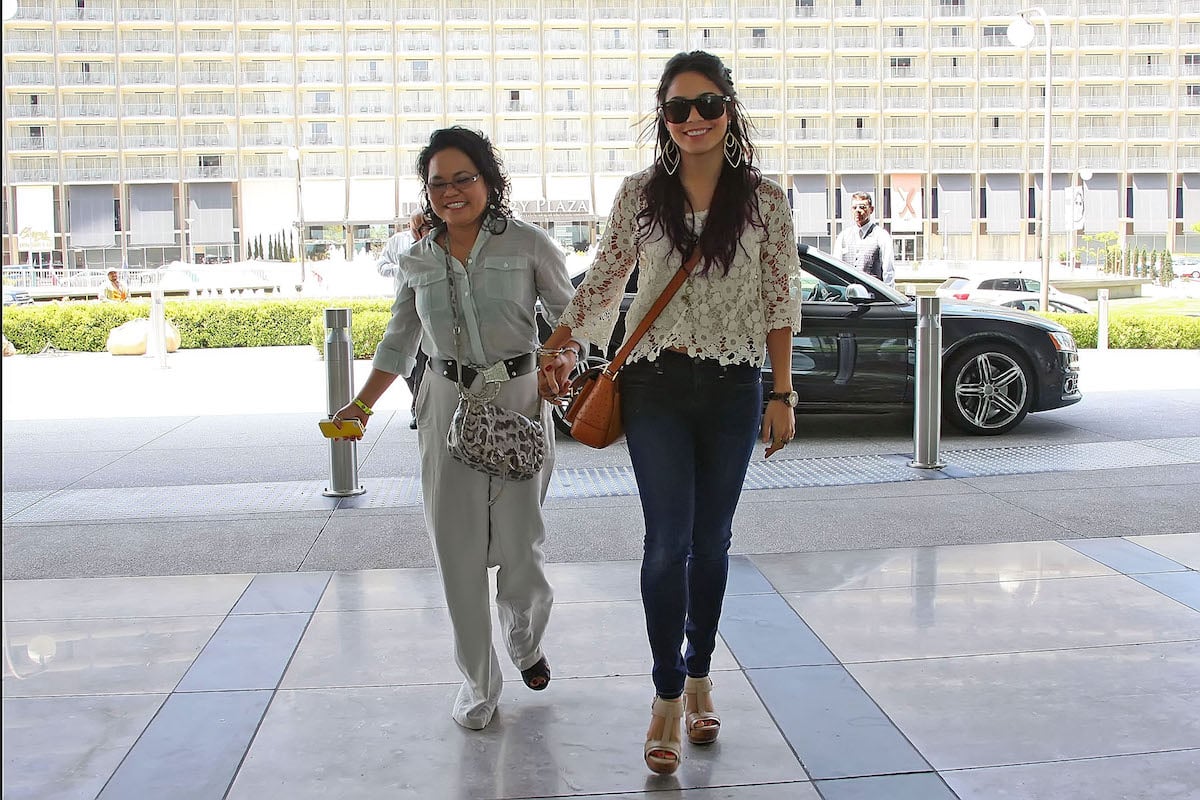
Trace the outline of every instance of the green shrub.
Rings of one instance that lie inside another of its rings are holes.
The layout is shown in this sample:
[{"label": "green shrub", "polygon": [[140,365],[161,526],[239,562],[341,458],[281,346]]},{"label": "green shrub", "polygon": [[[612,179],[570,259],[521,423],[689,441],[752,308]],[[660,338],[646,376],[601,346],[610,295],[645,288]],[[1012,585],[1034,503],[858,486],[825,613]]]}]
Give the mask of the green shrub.
[{"label": "green shrub", "polygon": [[[381,299],[326,299],[316,300],[270,299],[258,301],[210,300],[170,301],[165,304],[165,314],[180,332],[182,348],[278,346],[301,346],[311,342],[309,324],[314,317],[323,318],[323,309],[331,307],[351,308],[358,329],[358,316],[370,313],[389,314],[391,300]],[[91,302],[51,303],[5,308],[3,315],[3,333],[21,353],[40,352],[48,343],[62,351],[103,352],[110,330],[132,319],[149,317],[149,302],[141,301],[126,303],[103,303]],[[372,349],[383,333],[373,338]]]},{"label": "green shrub", "polygon": [[[354,349],[354,358],[359,359],[369,359],[373,357],[391,316],[390,311],[379,311],[365,310],[352,315],[352,330]],[[309,341],[317,350],[323,359],[324,351],[325,327],[323,313],[311,318],[309,325]]]},{"label": "green shrub", "polygon": [[[1200,349],[1200,318],[1177,314],[1146,314],[1132,310],[1127,312],[1118,312],[1109,316],[1109,349]],[[1079,348],[1092,349],[1098,345],[1098,317],[1091,314],[1050,314],[1042,315],[1062,324],[1072,333]]]}]

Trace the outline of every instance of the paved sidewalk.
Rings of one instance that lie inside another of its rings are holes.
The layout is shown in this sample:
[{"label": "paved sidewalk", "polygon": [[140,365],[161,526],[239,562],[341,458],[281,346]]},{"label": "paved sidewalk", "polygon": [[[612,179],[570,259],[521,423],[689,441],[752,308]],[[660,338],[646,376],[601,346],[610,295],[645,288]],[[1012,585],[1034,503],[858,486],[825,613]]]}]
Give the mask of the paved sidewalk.
[{"label": "paved sidewalk", "polygon": [[1200,791],[1200,353],[1084,352],[1083,404],[1032,417],[1000,440],[945,436],[946,472],[916,475],[902,465],[912,437],[904,417],[804,417],[786,459],[756,460],[735,523],[735,553],[712,676],[725,727],[717,745],[688,748],[676,777],[653,777],[639,754],[651,697],[637,573],[642,522],[623,447],[597,452],[560,440],[554,493],[547,505],[549,570],[557,601],[545,644],[556,675],[547,692],[529,693],[510,664],[498,718],[483,732],[464,731],[447,714],[458,683],[445,609],[415,492],[415,441],[401,384],[381,403],[358,454],[368,494],[349,500],[323,499],[327,445],[315,434],[324,399],[323,367],[311,348],[176,353],[165,371],[152,360],[89,354],[3,360],[4,561],[3,794],[5,798],[308,798],[758,800],[1196,800]]}]

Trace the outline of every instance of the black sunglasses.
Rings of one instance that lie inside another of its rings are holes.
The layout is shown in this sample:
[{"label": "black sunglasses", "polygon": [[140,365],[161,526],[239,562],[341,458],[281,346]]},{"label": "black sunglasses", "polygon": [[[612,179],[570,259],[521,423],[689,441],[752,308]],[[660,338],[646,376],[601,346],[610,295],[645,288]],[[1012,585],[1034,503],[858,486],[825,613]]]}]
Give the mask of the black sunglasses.
[{"label": "black sunglasses", "polygon": [[663,115],[667,122],[674,124],[682,124],[690,118],[692,106],[696,108],[702,118],[706,120],[716,120],[725,113],[727,103],[731,101],[731,97],[709,93],[705,93],[693,99],[675,98],[664,102],[660,107]]}]

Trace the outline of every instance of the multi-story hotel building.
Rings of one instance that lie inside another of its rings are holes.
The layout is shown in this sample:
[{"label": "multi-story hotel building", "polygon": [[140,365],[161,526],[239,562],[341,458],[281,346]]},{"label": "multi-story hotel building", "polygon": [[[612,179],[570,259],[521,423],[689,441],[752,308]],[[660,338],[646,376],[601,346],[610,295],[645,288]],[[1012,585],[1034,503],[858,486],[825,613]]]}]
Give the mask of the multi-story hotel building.
[{"label": "multi-story hotel building", "polygon": [[3,263],[153,266],[181,255],[244,258],[251,242],[302,222],[309,246],[336,241],[358,249],[417,204],[416,154],[433,129],[452,123],[481,129],[499,144],[511,176],[515,209],[567,242],[592,239],[623,176],[649,163],[653,147],[638,142],[664,62],[677,51],[698,48],[718,53],[732,69],[742,102],[757,126],[758,166],[790,191],[799,237],[827,249],[852,191],[869,190],[904,259],[1036,259],[1047,69],[1052,76],[1052,248],[1065,250],[1076,186],[1082,186],[1085,233],[1115,232],[1124,244],[1200,252],[1200,235],[1189,230],[1200,217],[1200,0],[1049,0],[1042,4],[1052,25],[1053,60],[1047,64],[1042,32],[1028,49],[1011,46],[1004,32],[1018,6],[977,0],[187,0],[5,0],[11,16],[3,24]]}]

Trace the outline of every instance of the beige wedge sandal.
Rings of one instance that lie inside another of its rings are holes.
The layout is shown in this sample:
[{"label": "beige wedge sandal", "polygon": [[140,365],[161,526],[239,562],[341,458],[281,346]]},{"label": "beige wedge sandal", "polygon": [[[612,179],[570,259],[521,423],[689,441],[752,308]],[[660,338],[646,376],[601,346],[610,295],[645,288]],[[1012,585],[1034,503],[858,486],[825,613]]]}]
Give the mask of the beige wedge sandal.
[{"label": "beige wedge sandal", "polygon": [[684,702],[682,697],[670,700],[656,696],[652,705],[652,716],[663,719],[663,729],[660,738],[651,738],[649,730],[644,747],[644,759],[648,768],[658,774],[674,774],[682,759],[681,720],[684,714]]},{"label": "beige wedge sandal", "polygon": [[685,700],[687,733],[689,741],[694,744],[707,744],[716,741],[720,731],[721,719],[715,712],[712,697],[712,682],[709,677],[697,678],[688,676],[685,681],[684,696]]}]

